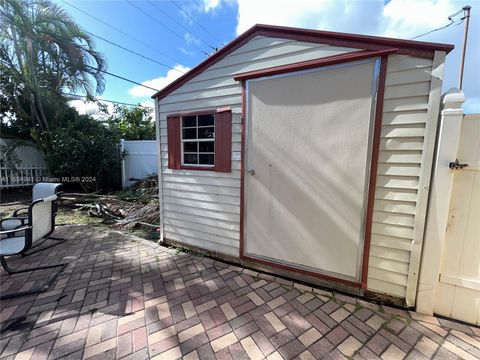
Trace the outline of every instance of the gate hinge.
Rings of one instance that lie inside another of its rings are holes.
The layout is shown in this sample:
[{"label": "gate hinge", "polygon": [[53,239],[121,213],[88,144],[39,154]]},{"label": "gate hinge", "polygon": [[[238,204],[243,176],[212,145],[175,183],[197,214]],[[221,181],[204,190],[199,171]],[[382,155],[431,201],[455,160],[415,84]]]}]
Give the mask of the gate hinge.
[{"label": "gate hinge", "polygon": [[450,162],[449,164],[449,168],[452,169],[462,169],[469,166],[468,164],[464,163],[459,163],[457,158],[454,162]]}]

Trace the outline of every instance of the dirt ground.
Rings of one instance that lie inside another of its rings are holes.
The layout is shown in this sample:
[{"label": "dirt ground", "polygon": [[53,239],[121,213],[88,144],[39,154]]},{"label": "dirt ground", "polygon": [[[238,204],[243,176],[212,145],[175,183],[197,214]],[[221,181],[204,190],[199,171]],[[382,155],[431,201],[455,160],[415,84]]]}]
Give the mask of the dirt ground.
[{"label": "dirt ground", "polygon": [[[55,220],[56,226],[69,225],[81,225],[100,226],[112,228],[114,224],[111,220],[100,217],[89,216],[87,210],[83,209],[76,209],[69,206],[65,206],[60,198],[58,205],[58,212]],[[31,189],[11,189],[13,190],[1,191],[0,194],[0,219],[12,216],[13,212],[19,209],[28,207],[31,200]],[[149,240],[155,239],[155,229],[147,227],[141,227],[131,230],[125,230],[127,232]]]}]

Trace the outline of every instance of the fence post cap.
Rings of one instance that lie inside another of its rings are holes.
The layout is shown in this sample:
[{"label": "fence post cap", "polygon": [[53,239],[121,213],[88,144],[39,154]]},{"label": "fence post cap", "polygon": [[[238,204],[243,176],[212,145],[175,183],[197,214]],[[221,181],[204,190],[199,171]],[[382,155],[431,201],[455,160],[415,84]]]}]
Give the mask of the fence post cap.
[{"label": "fence post cap", "polygon": [[466,99],[465,94],[460,90],[456,88],[450,88],[443,96],[442,102],[444,109],[462,109],[462,106]]}]

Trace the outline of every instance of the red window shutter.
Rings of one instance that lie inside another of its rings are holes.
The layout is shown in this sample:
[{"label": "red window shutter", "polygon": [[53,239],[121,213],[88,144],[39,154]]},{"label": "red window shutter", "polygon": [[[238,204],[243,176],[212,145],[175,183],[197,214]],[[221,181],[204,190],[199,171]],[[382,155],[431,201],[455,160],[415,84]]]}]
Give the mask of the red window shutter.
[{"label": "red window shutter", "polygon": [[167,117],[167,128],[168,150],[168,168],[173,169],[181,169],[181,148],[180,125],[180,117]]},{"label": "red window shutter", "polygon": [[231,143],[232,135],[232,114],[230,109],[218,112],[215,115],[215,171],[222,172],[231,172],[231,165],[232,147]]}]

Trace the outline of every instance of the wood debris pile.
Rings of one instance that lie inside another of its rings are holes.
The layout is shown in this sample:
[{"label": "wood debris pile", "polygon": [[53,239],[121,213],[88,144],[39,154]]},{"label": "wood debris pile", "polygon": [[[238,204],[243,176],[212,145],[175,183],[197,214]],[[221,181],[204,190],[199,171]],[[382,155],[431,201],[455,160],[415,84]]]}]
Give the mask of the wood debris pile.
[{"label": "wood debris pile", "polygon": [[61,196],[60,201],[60,205],[64,207],[77,209],[87,212],[89,216],[102,218],[107,222],[118,228],[127,229],[132,229],[139,225],[144,225],[159,226],[158,180],[156,176],[151,176],[144,179],[138,180],[128,190],[124,190],[114,195],[81,194],[77,193],[66,193]]}]

